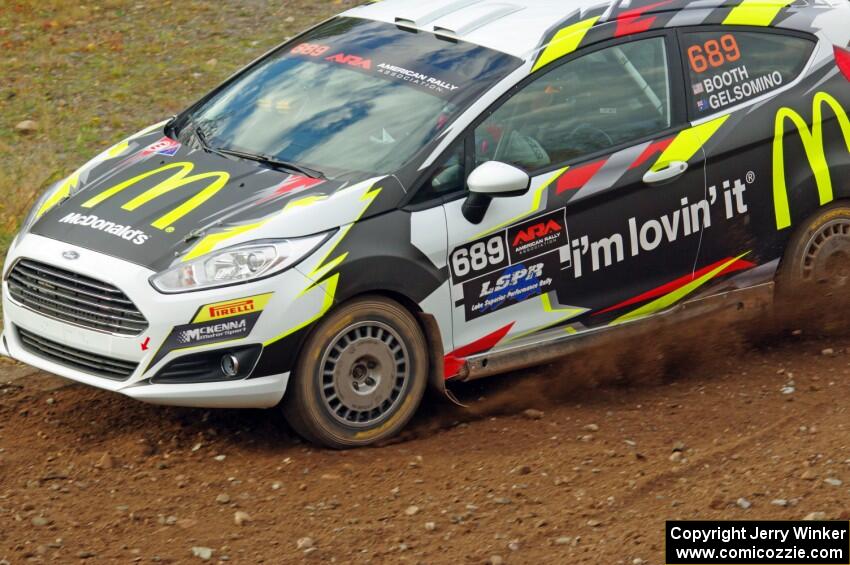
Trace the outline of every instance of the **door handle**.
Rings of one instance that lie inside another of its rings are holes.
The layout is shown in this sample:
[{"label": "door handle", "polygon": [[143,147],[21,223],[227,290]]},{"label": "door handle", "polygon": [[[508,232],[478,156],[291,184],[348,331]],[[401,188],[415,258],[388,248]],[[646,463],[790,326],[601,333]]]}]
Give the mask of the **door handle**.
[{"label": "door handle", "polygon": [[681,161],[673,161],[675,162],[670,162],[666,168],[659,170],[651,170],[646,173],[643,178],[644,183],[649,184],[655,184],[675,179],[685,173],[689,166],[687,162]]}]

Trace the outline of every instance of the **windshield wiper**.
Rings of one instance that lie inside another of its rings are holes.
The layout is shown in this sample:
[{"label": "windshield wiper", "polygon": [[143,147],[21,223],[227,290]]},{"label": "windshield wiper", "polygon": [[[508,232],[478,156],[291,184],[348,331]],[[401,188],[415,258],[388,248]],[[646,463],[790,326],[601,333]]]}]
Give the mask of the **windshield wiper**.
[{"label": "windshield wiper", "polygon": [[277,159],[272,156],[263,154],[255,154],[229,149],[215,148],[213,151],[220,154],[251,160],[276,169],[284,169],[315,179],[325,179],[326,177],[322,172],[296,164]]},{"label": "windshield wiper", "polygon": [[210,146],[207,140],[206,135],[200,126],[201,125],[196,125],[193,129],[193,134],[201,148],[208,153],[217,153],[217,151],[214,151]]}]

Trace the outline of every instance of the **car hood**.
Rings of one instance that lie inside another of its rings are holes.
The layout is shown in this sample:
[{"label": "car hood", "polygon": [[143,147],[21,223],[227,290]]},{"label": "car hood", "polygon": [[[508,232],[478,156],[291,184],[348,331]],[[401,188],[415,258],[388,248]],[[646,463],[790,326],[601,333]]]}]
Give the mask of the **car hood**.
[{"label": "car hood", "polygon": [[[60,184],[55,193],[37,212],[39,217],[31,229],[32,233],[100,252],[160,271],[176,263],[243,242],[272,238],[307,236],[331,230],[394,207],[400,199],[400,186],[395,182],[389,191],[379,186],[385,179],[381,177],[354,184],[331,180],[317,179],[271,170],[249,161],[228,158],[184,145],[164,135],[163,124],[157,124],[125,140],[101,154]],[[380,188],[380,198],[363,198],[367,193],[375,196]]]}]

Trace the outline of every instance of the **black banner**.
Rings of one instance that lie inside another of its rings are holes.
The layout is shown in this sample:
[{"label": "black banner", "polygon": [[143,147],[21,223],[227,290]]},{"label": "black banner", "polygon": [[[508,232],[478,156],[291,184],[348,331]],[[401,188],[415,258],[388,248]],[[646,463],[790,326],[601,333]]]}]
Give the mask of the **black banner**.
[{"label": "black banner", "polygon": [[183,325],[174,327],[150,363],[151,367],[162,359],[171,351],[198,346],[218,343],[241,339],[249,335],[260,316],[262,312],[255,312],[247,314],[221,319]]},{"label": "black banner", "polygon": [[769,565],[780,564],[813,565],[850,565],[850,523],[832,521],[669,521],[666,525],[666,564],[671,565],[711,565],[716,564],[739,565]]}]

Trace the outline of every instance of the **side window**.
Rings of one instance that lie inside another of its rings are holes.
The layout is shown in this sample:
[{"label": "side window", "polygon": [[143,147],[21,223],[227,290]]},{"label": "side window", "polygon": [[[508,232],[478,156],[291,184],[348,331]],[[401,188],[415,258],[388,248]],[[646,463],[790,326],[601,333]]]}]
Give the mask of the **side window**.
[{"label": "side window", "polygon": [[414,204],[426,202],[442,196],[465,190],[466,177],[465,164],[465,145],[462,141],[445,157],[432,175],[418,191],[413,200]]},{"label": "side window", "polygon": [[596,51],[566,63],[543,75],[526,86],[491,115],[475,132],[476,164],[493,160],[509,163],[531,172],[643,138],[672,126],[670,88],[665,38],[658,37],[613,46]]},{"label": "side window", "polygon": [[682,41],[683,54],[690,77],[691,115],[698,119],[742,103],[780,88],[792,81],[801,73],[814,48],[814,42],[799,37],[766,32],[722,31],[684,32]]}]

